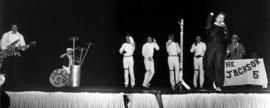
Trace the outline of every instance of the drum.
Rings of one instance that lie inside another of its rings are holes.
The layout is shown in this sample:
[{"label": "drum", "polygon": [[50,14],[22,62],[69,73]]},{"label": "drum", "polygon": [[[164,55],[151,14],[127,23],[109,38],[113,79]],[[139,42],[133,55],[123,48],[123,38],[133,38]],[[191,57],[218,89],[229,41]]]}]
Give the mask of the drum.
[{"label": "drum", "polygon": [[62,87],[66,86],[69,82],[69,76],[68,72],[64,69],[55,69],[50,75],[49,79],[52,86],[57,87]]}]

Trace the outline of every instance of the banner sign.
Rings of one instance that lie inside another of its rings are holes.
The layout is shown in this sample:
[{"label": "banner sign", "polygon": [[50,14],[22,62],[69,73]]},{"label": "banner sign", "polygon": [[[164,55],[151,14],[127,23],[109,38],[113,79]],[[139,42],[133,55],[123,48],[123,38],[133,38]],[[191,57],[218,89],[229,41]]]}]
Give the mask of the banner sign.
[{"label": "banner sign", "polygon": [[238,60],[225,60],[225,73],[224,71],[225,77],[224,82],[224,86],[243,85],[247,84],[254,85],[262,85],[265,89],[267,86],[268,81],[267,77],[264,63],[263,59],[240,59]]}]

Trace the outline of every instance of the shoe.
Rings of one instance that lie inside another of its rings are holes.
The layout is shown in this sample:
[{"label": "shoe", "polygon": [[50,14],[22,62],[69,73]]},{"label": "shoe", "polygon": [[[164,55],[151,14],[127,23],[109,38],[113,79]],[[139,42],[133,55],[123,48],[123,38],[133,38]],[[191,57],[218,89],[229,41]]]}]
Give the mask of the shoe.
[{"label": "shoe", "polygon": [[200,88],[199,91],[206,91],[206,89],[202,88]]},{"label": "shoe", "polygon": [[217,88],[215,82],[213,82],[213,87],[216,91]]},{"label": "shoe", "polygon": [[128,88],[128,85],[124,85],[124,88]]},{"label": "shoe", "polygon": [[175,88],[180,88],[181,91],[182,89],[182,81],[178,82],[175,86]]},{"label": "shoe", "polygon": [[198,87],[194,87],[193,90],[199,90],[199,88]]},{"label": "shoe", "polygon": [[216,87],[216,89],[214,90],[218,91],[222,91],[220,87]]},{"label": "shoe", "polygon": [[142,85],[143,88],[149,88],[149,86],[147,85]]},{"label": "shoe", "polygon": [[171,86],[171,88],[174,92],[175,89],[175,86]]},{"label": "shoe", "polygon": [[131,85],[131,88],[134,88],[135,85]]}]

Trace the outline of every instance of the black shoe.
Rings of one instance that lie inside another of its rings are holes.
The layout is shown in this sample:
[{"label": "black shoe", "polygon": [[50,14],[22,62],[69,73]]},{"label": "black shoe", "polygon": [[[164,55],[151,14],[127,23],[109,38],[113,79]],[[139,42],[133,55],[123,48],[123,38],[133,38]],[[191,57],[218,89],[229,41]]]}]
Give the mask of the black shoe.
[{"label": "black shoe", "polygon": [[182,89],[182,81],[178,82],[175,86],[175,89],[180,88],[181,91]]},{"label": "black shoe", "polygon": [[171,88],[174,92],[175,89],[175,86],[171,86]]},{"label": "black shoe", "polygon": [[198,87],[194,87],[193,90],[199,90],[199,88]]},{"label": "black shoe", "polygon": [[142,85],[143,88],[148,88],[150,87],[146,85]]},{"label": "black shoe", "polygon": [[198,90],[201,91],[205,91],[207,90],[202,87],[199,87]]}]

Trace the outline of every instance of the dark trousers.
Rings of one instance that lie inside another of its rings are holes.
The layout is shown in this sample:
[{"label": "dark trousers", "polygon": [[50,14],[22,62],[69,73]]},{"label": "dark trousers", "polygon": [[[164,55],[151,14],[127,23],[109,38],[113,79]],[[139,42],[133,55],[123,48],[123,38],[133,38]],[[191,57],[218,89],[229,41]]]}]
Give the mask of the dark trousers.
[{"label": "dark trousers", "polygon": [[224,54],[225,56],[224,46],[220,44],[216,44],[210,43],[207,46],[207,48],[204,60],[205,64],[206,74],[211,80],[215,82],[215,84],[219,87],[223,86],[224,80]]},{"label": "dark trousers", "polygon": [[22,66],[20,57],[14,56],[10,56],[12,57],[8,57],[4,59],[2,66],[3,73],[7,74],[6,75],[6,80],[5,85],[8,86],[14,86],[19,85],[23,83],[23,80],[26,76],[20,73],[22,73]]}]

